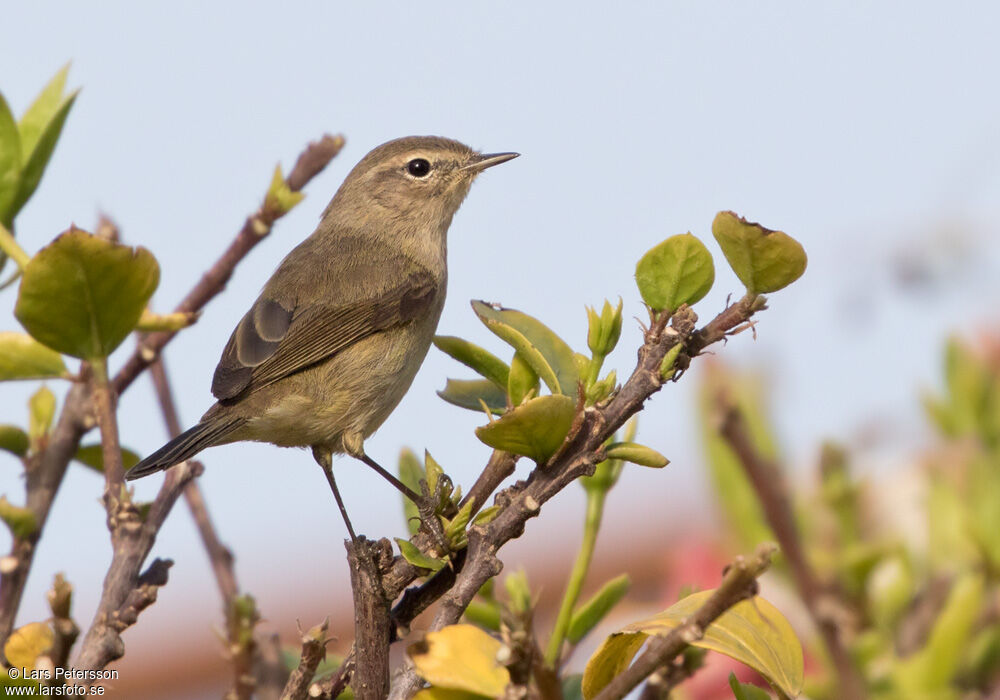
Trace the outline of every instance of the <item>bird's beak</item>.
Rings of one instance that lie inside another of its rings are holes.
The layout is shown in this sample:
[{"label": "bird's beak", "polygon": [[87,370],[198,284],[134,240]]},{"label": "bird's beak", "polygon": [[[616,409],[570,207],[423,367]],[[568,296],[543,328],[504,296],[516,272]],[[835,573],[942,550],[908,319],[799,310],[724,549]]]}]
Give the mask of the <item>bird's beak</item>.
[{"label": "bird's beak", "polygon": [[462,166],[461,170],[470,170],[477,173],[488,168],[511,160],[519,156],[519,153],[511,152],[503,152],[505,153],[481,154],[474,154],[466,165]]}]

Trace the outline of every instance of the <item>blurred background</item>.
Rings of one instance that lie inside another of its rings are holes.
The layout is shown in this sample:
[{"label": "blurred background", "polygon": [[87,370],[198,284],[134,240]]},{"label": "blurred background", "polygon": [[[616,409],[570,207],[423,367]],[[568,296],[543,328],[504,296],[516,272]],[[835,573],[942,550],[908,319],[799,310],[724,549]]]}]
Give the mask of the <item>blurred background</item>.
[{"label": "blurred background", "polygon": [[[785,460],[804,469],[815,464],[821,439],[834,437],[854,449],[859,472],[888,481],[927,439],[919,392],[938,384],[945,336],[996,328],[1000,261],[994,220],[1000,199],[1000,93],[992,87],[1000,58],[995,36],[1000,10],[991,3],[892,2],[855,8],[823,3],[632,3],[624,7],[582,2],[490,6],[456,2],[428,4],[172,2],[18,3],[4,7],[0,89],[17,115],[62,64],[72,60],[69,87],[83,87],[38,193],[18,218],[18,240],[31,254],[72,223],[91,229],[102,212],[116,220],[125,241],[150,248],[163,268],[154,307],[166,311],[195,283],[259,203],[277,161],[288,170],[305,144],[326,132],[345,134],[347,147],[306,190],[307,197],[239,267],[226,292],[165,352],[182,419],[191,424],[211,404],[210,378],[228,335],[284,254],[310,233],[343,177],[368,150],[389,139],[410,134],[441,134],[486,151],[518,150],[523,157],[480,178],[451,227],[449,299],[438,331],[502,350],[471,312],[468,300],[485,299],[530,312],[581,350],[586,343],[585,305],[623,297],[626,320],[622,340],[606,366],[631,371],[645,313],[632,276],[641,253],[670,234],[692,231],[717,255],[716,287],[696,309],[707,319],[742,289],[710,238],[714,213],[726,208],[799,238],[810,257],[806,274],[792,289],[775,295],[756,329],[714,349],[719,360],[762,373]],[[207,451],[201,484],[220,535],[234,552],[241,587],[255,596],[268,626],[294,642],[295,619],[308,627],[330,614],[337,635],[351,639],[350,587],[342,543],[346,533],[323,478],[307,452],[239,444]],[[668,590],[664,572],[696,568],[704,552],[682,556],[669,543],[710,533],[719,521],[707,485],[695,406],[700,362],[689,375],[656,396],[642,416],[638,437],[673,461],[665,471],[628,468],[609,502],[594,578],[625,568],[654,590]],[[176,561],[158,601],[126,635],[119,690],[160,683],[164,697],[218,697],[230,673],[213,629],[222,623],[214,581],[186,507],[177,505],[152,552]],[[18,623],[48,617],[44,594],[58,570],[76,587],[74,609],[81,626],[89,624],[110,554],[98,475],[77,467],[66,477],[39,549]],[[401,448],[428,449],[458,483],[469,486],[490,452],[471,432],[484,419],[435,397],[447,378],[470,374],[433,348],[407,397],[366,448],[382,464],[393,465]],[[554,598],[578,545],[583,491],[568,489],[504,553],[508,572],[522,566]],[[375,536],[404,534],[399,497],[359,464],[343,458],[334,465],[357,531]],[[166,437],[147,377],[121,398],[121,442],[144,455]],[[32,384],[2,386],[0,422],[23,424]],[[0,492],[20,500],[23,491],[17,461],[1,453]],[[0,329],[13,329],[14,288],[0,293]],[[152,498],[162,476],[136,483],[139,499]]]}]

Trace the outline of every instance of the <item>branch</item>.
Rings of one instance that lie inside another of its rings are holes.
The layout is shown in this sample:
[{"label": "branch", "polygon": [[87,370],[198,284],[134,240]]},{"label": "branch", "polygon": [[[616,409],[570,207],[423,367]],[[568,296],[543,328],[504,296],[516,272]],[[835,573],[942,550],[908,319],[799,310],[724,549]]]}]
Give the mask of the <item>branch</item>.
[{"label": "branch", "polygon": [[326,635],[329,623],[328,617],[322,624],[301,635],[302,649],[300,660],[298,666],[291,674],[281,695],[281,700],[305,700],[317,668],[319,664],[325,656],[328,639]]},{"label": "branch", "polygon": [[388,540],[369,541],[362,536],[347,544],[348,560],[350,569],[354,603],[356,669],[353,676],[352,687],[359,700],[383,700],[389,693],[389,648],[391,640],[390,607],[391,600],[387,598],[382,583],[382,572],[392,560],[392,548]]},{"label": "branch", "polygon": [[797,527],[783,470],[776,464],[759,453],[750,436],[743,413],[728,396],[720,395],[717,399],[722,415],[719,431],[736,455],[757,495],[767,520],[788,562],[797,588],[818,629],[836,671],[840,697],[850,700],[861,700],[867,696],[864,682],[840,636],[837,625],[829,614],[829,598],[807,559]]},{"label": "branch", "polygon": [[760,547],[751,561],[739,556],[728,568],[720,585],[703,605],[680,625],[666,634],[652,637],[645,650],[629,668],[616,676],[593,700],[617,700],[624,697],[644,680],[680,654],[693,642],[702,639],[708,626],[729,609],[740,602],[755,597],[758,591],[757,578],[769,567],[774,545]]},{"label": "branch", "polygon": [[[467,561],[456,577],[456,583],[444,594],[430,629],[435,631],[457,622],[470,602],[486,581],[500,572],[503,564],[495,555],[505,543],[523,533],[527,520],[538,515],[543,504],[581,476],[593,474],[596,464],[603,460],[603,443],[626,423],[664,383],[660,368],[666,353],[680,343],[683,350],[676,363],[680,369],[710,345],[725,338],[748,321],[756,311],[764,308],[763,297],[746,297],[727,308],[701,330],[696,330],[697,316],[689,307],[683,306],[671,317],[661,313],[654,317],[638,353],[637,365],[626,383],[609,399],[601,404],[583,409],[562,446],[546,465],[535,467],[526,482],[519,482],[499,493],[494,501],[502,508],[490,523],[469,528]],[[411,668],[400,673],[390,697],[396,700],[410,697],[423,684]]]},{"label": "branch", "polygon": [[[21,601],[37,543],[45,526],[50,509],[68,466],[79,446],[80,440],[97,423],[90,413],[90,392],[85,381],[79,381],[70,388],[55,428],[50,435],[47,446],[39,453],[29,457],[26,466],[27,506],[36,518],[37,530],[28,536],[14,538],[10,554],[0,561],[0,650],[9,638]],[[260,212],[250,217],[233,242],[202,279],[176,308],[182,311],[197,312],[223,289],[234,268],[267,232],[276,219],[273,212]],[[309,144],[286,179],[289,188],[298,192],[338,153],[343,144],[343,138],[325,135],[320,141]],[[150,345],[139,347],[112,382],[113,390],[120,395],[162,350],[175,333],[160,333],[146,339]],[[84,380],[90,372],[85,362],[80,369]]]}]

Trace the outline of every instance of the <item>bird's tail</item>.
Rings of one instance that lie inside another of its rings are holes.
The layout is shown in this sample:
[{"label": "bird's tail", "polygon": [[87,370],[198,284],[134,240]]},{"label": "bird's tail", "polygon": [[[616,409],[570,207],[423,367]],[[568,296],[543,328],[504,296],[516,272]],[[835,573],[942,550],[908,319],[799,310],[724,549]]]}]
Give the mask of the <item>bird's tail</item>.
[{"label": "bird's tail", "polygon": [[220,443],[235,430],[244,424],[245,418],[234,418],[227,420],[208,420],[197,424],[172,440],[131,468],[125,475],[126,480],[134,480],[166,469],[174,465],[189,459],[204,449]]}]

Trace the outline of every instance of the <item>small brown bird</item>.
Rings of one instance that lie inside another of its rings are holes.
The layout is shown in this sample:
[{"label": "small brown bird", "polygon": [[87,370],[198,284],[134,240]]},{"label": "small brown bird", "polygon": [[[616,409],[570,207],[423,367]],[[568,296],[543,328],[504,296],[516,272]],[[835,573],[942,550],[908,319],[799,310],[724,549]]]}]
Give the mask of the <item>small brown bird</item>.
[{"label": "small brown bird", "polygon": [[437,137],[405,137],[376,147],[355,166],[323,213],[318,229],[283,260],[230,338],[214,374],[212,392],[218,400],[195,425],[134,466],[125,477],[131,481],[188,460],[206,447],[240,441],[261,441],[283,446],[308,446],[325,473],[353,540],[354,534],[332,475],[331,454],[346,453],[369,464],[412,499],[419,497],[365,454],[364,441],[382,424],[406,393],[429,348],[446,299],[446,232],[478,173],[519,156],[515,153],[481,154],[454,140]]}]

